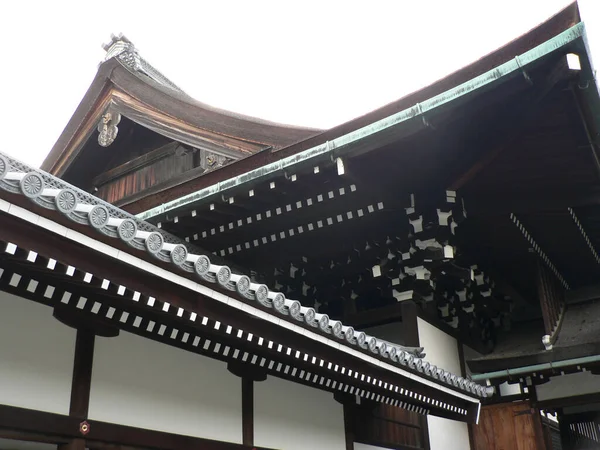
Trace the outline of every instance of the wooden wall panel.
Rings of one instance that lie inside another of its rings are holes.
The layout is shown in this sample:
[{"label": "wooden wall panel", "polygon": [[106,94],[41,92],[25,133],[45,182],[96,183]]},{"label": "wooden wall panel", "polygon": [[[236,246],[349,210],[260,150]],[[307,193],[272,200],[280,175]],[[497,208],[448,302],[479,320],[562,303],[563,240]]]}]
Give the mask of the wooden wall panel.
[{"label": "wooden wall panel", "polygon": [[394,448],[404,446],[417,449],[424,448],[422,423],[418,414],[393,406],[382,404],[374,405],[370,403],[366,405],[356,405],[352,407],[351,418],[354,433],[355,441],[375,445],[386,446]]},{"label": "wooden wall panel", "polygon": [[124,198],[128,197],[194,168],[194,156],[192,152],[188,152],[181,155],[173,154],[131,172],[127,173],[122,176],[111,180],[98,188],[97,196],[109,202],[113,203]]},{"label": "wooden wall panel", "polygon": [[542,422],[535,420],[539,414],[538,409],[532,409],[528,402],[518,402],[505,404],[487,406],[482,408],[479,425],[473,427],[473,438],[474,450],[546,450],[541,428],[537,426]]}]

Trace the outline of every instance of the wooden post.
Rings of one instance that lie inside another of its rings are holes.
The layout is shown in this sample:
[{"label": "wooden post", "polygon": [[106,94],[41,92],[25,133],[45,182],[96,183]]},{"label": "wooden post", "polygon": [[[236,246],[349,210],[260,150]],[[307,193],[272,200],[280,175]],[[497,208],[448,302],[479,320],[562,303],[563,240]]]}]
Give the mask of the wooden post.
[{"label": "wooden post", "polygon": [[[402,328],[403,344],[407,346],[418,347],[420,344],[418,329],[418,323],[417,306],[415,302],[411,300],[401,303]],[[423,415],[419,415],[419,422],[421,430],[421,442],[423,450],[429,450],[430,446],[428,426],[427,416]]]},{"label": "wooden post", "polygon": [[253,379],[246,377],[241,377],[242,387],[242,430],[243,444],[247,446],[254,446],[254,402]]},{"label": "wooden post", "polygon": [[88,414],[90,396],[94,350],[95,336],[92,332],[82,329],[78,329],[77,333],[75,349],[72,384],[69,415],[82,419],[86,419]]}]

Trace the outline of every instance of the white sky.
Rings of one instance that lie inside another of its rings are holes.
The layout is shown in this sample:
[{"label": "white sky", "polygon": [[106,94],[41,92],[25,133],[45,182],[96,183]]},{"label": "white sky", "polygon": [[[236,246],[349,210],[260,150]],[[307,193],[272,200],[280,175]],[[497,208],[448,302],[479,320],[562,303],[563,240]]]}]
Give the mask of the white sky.
[{"label": "white sky", "polygon": [[[327,0],[313,1],[180,1],[176,0],[99,2],[81,1],[19,1],[4,2],[0,19],[2,47],[0,124],[3,130],[0,150],[38,166],[58,137],[88,88],[104,55],[101,44],[108,41],[111,33],[123,32],[136,45],[141,55],[194,98],[218,107],[284,123],[328,128],[374,109],[422,87],[464,66],[526,32],[564,7],[571,0],[453,0],[369,1],[360,2]],[[595,61],[600,64],[600,0],[579,0]]]}]

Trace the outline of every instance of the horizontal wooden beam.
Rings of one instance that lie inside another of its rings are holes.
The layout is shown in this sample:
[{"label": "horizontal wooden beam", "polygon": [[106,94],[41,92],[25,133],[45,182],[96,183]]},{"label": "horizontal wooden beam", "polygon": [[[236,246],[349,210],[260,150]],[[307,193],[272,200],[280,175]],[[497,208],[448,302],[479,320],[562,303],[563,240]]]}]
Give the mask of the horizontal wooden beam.
[{"label": "horizontal wooden beam", "polygon": [[53,438],[68,444],[73,439],[82,439],[99,442],[146,448],[159,448],[165,450],[244,450],[248,449],[261,450],[269,450],[264,447],[251,446],[182,435],[102,422],[88,419],[89,431],[85,436],[80,430],[81,419],[53,413],[32,410],[5,405],[0,405],[0,437],[5,432],[10,436],[19,436],[14,432],[31,433],[45,436],[51,443]]}]

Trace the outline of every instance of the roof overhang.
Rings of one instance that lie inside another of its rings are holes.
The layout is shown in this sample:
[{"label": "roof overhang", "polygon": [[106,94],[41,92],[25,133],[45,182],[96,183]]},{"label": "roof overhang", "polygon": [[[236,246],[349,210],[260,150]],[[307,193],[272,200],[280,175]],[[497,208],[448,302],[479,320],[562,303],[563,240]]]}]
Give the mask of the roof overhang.
[{"label": "roof overhang", "polygon": [[[238,348],[244,349],[247,356],[258,356],[241,362],[249,365],[258,364],[270,374],[309,382],[323,389],[338,390],[456,420],[476,421],[480,405],[479,397],[490,395],[485,388],[442,370],[438,370],[414,355],[411,350],[365,335],[302,306],[263,285],[255,285],[247,277],[232,272],[227,266],[213,262],[199,250],[52,176],[35,170],[4,155],[0,155],[0,184],[5,200],[0,200],[3,224],[0,239],[13,244],[8,253],[15,254],[18,247],[62,263],[68,269],[57,284],[63,286],[61,297],[55,289],[47,300],[72,306],[74,312],[87,308],[84,299],[106,297],[114,311],[105,317],[120,327],[134,320],[133,309],[131,316],[116,315],[116,307],[125,313],[127,306],[138,308],[143,295],[146,310],[134,310],[141,317],[154,317],[172,324],[171,339],[180,345],[184,337],[177,331],[184,330],[211,342],[223,342],[217,351],[212,346],[203,350],[215,352]],[[75,273],[80,273],[76,284],[77,302],[63,288]],[[112,287],[117,295],[102,295]],[[7,280],[18,287],[20,278]],[[165,328],[146,332],[164,334]],[[103,265],[93,264],[93,259],[102,259]],[[100,232],[96,237],[90,235],[94,228]],[[38,292],[39,281],[31,277],[36,282],[34,292]],[[27,295],[29,283],[22,292]]]},{"label": "roof overhang", "polygon": [[[323,162],[352,157],[381,148],[390,143],[398,141],[425,129],[429,123],[479,96],[495,89],[513,79],[524,76],[531,69],[560,54],[574,53],[580,57],[583,79],[594,80],[593,70],[587,47],[584,23],[578,23],[550,39],[496,67],[492,68],[478,76],[391,115],[368,124],[362,127],[282,158],[274,157],[274,161],[259,165],[236,175],[164,203],[138,214],[138,218],[158,220],[168,213],[172,215],[178,210],[223,196],[231,197],[241,190],[248,191],[254,185],[286,172],[295,173]],[[600,103],[596,89],[590,89],[585,93],[589,108],[596,113],[600,110]],[[249,159],[243,163],[249,165]],[[596,116],[596,120],[600,121],[600,117]]]}]

